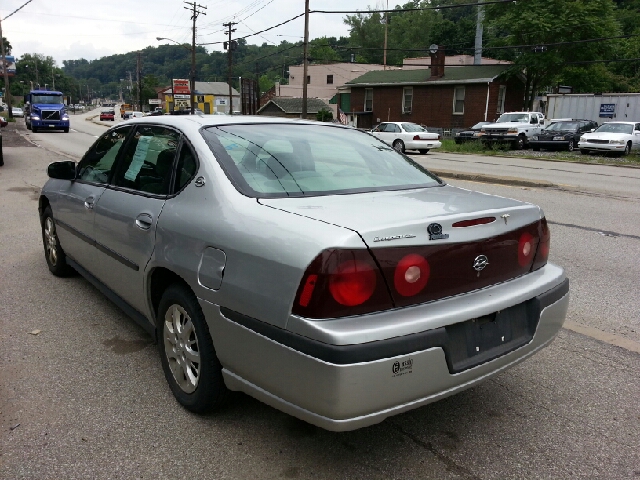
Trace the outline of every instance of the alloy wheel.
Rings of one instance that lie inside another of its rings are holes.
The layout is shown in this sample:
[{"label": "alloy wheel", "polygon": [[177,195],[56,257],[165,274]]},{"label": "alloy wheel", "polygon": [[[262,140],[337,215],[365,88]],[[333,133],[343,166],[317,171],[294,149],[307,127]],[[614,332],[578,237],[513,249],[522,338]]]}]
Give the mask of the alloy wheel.
[{"label": "alloy wheel", "polygon": [[51,217],[47,217],[45,220],[45,246],[47,258],[50,264],[54,267],[57,265],[58,259],[57,240],[54,223]]},{"label": "alloy wheel", "polygon": [[163,331],[164,343],[164,349],[168,364],[174,378],[180,389],[186,393],[192,393],[196,390],[200,378],[201,362],[198,340],[193,322],[183,307],[177,304],[173,304],[166,311]]}]

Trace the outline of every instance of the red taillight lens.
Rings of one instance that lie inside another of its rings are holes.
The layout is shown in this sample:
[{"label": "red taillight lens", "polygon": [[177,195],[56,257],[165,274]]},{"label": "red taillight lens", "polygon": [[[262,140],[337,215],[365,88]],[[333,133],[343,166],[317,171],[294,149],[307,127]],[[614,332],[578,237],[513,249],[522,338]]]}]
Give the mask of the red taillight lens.
[{"label": "red taillight lens", "polygon": [[452,224],[452,227],[457,228],[468,227],[478,225],[493,223],[496,219],[496,217],[483,217],[481,218],[459,221]]},{"label": "red taillight lens", "polygon": [[536,270],[546,265],[548,258],[550,250],[550,231],[545,217],[543,217],[539,225],[540,236],[540,240],[534,262],[531,270]]},{"label": "red taillight lens", "polygon": [[535,240],[533,236],[529,232],[525,232],[520,235],[518,246],[518,261],[519,265],[523,267],[527,266],[531,264],[535,254]]},{"label": "red taillight lens", "polygon": [[420,136],[419,135],[415,135],[413,138],[413,140],[420,140]]},{"label": "red taillight lens", "polygon": [[329,289],[334,300],[340,304],[346,306],[356,306],[361,304],[368,300],[374,292],[376,285],[376,275],[374,269],[366,262],[354,260],[350,260],[340,264],[334,273],[330,274],[329,279]]},{"label": "red taillight lens", "polygon": [[389,294],[384,278],[369,251],[365,249],[357,250],[330,249],[322,252],[311,262],[301,280],[291,313],[309,318],[334,318],[362,314],[391,309],[394,305]]},{"label": "red taillight lens", "polygon": [[414,254],[409,254],[401,259],[396,267],[394,275],[394,285],[397,292],[404,297],[412,296],[418,294],[427,284],[430,274],[430,269],[429,264],[425,258],[420,255]]}]

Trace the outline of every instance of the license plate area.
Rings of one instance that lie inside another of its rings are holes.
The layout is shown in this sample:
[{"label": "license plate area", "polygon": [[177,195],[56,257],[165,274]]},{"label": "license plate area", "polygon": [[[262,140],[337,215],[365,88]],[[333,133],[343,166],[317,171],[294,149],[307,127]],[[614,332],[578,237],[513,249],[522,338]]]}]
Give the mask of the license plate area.
[{"label": "license plate area", "polygon": [[539,303],[536,298],[495,313],[445,327],[448,339],[447,344],[444,348],[450,373],[458,373],[497,358],[525,345],[531,341],[536,330],[540,314]]}]

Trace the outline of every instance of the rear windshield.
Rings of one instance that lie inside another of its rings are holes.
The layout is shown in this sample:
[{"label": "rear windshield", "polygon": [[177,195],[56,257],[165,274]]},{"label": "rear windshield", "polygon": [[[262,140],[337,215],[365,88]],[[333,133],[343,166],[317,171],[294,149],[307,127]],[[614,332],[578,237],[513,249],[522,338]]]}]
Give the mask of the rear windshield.
[{"label": "rear windshield", "polygon": [[579,125],[577,122],[555,122],[557,123],[553,123],[546,128],[546,130],[551,131],[573,131],[577,129]]},{"label": "rear windshield", "polygon": [[420,166],[371,135],[354,129],[328,125],[256,124],[243,124],[209,127],[202,130],[202,134],[216,157],[235,186],[242,193],[251,197],[268,197],[309,196],[420,188],[442,185],[440,180]]},{"label": "rear windshield", "polygon": [[418,132],[427,132],[427,130],[423,127],[414,123],[403,123],[402,125],[403,129],[407,132],[413,133]]}]

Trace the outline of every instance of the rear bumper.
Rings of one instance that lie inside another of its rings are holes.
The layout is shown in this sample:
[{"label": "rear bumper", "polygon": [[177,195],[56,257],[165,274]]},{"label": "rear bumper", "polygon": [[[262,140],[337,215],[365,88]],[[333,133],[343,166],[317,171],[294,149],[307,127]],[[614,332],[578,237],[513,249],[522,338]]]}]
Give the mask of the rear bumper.
[{"label": "rear bumper", "polygon": [[573,140],[551,141],[530,140],[529,145],[533,147],[538,147],[548,149],[568,149],[569,145]]},{"label": "rear bumper", "polygon": [[412,150],[432,149],[439,148],[443,145],[439,140],[411,140],[405,142],[405,149]]},{"label": "rear bumper", "polygon": [[[543,273],[547,291],[528,297],[540,306],[539,320],[532,339],[526,344],[483,363],[452,374],[450,359],[443,346],[447,333],[443,327],[357,344],[330,344],[284,330],[221,308],[203,300],[199,300],[207,320],[218,356],[223,366],[223,374],[228,388],[245,392],[278,409],[328,430],[339,431],[352,430],[377,423],[390,416],[436,401],[470,387],[520,362],[551,342],[563,324],[568,306],[568,283],[561,269],[548,264],[549,271]],[[472,312],[460,318],[460,311],[450,311],[449,324],[474,318]],[[415,308],[426,314],[430,305],[422,305]],[[476,316],[483,314],[472,305],[467,305]],[[434,316],[439,315],[436,307]]]}]

